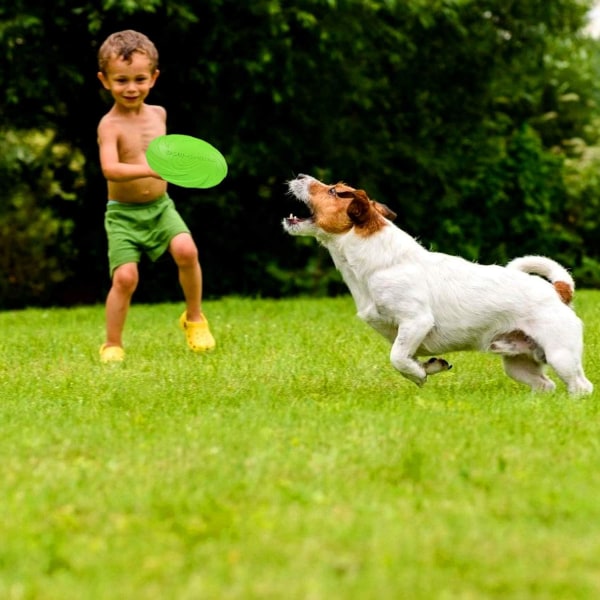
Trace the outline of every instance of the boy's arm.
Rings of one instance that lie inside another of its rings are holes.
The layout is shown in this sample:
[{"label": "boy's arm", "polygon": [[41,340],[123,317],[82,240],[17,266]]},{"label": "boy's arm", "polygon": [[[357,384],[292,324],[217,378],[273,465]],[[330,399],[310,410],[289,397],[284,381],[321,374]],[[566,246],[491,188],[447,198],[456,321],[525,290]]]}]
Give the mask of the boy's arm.
[{"label": "boy's arm", "polygon": [[107,123],[100,123],[98,130],[98,139],[101,169],[106,180],[116,182],[126,182],[145,177],[153,177],[162,179],[146,162],[141,164],[134,164],[121,162],[119,158],[118,145],[118,136],[116,130]]}]

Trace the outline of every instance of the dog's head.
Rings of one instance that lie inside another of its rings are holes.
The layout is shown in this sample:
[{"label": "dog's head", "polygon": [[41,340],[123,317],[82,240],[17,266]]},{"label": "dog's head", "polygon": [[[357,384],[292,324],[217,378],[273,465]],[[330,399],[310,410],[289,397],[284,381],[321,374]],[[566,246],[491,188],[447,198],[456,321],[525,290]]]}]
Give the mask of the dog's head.
[{"label": "dog's head", "polygon": [[355,189],[341,182],[333,185],[327,185],[310,176],[301,174],[295,179],[288,182],[289,193],[306,204],[312,215],[308,218],[298,218],[292,214],[283,220],[283,228],[292,235],[307,235],[317,237],[342,234],[354,229],[358,235],[365,236],[371,235],[387,225],[388,221],[396,218],[396,214],[386,206],[370,199],[365,191]]}]

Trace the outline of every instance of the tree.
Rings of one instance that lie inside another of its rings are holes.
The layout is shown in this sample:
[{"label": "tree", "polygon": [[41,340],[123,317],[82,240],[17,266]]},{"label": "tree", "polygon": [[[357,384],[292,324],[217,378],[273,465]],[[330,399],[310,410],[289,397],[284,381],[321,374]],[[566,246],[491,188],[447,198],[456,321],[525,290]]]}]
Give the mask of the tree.
[{"label": "tree", "polygon": [[[66,142],[87,157],[81,172],[87,184],[78,191],[71,241],[80,249],[76,272],[100,299],[107,283],[102,216],[106,190],[97,163],[95,126],[109,105],[95,78],[97,48],[108,32],[130,27],[142,30],[154,40],[161,54],[161,74],[151,100],[167,106],[170,131],[200,136],[217,146],[229,161],[229,175],[222,185],[208,191],[172,189],[176,202],[195,233],[202,256],[207,295],[238,294],[330,293],[343,290],[328,259],[313,245],[283,236],[279,218],[298,208],[285,195],[285,181],[301,171],[329,180],[344,179],[397,210],[400,225],[429,245],[485,261],[501,261],[530,249],[542,249],[575,269],[584,268],[588,284],[598,283],[588,265],[600,253],[590,254],[585,243],[589,215],[578,209],[580,198],[565,185],[578,173],[572,140],[597,143],[593,121],[598,89],[590,52],[596,43],[579,35],[590,3],[577,0],[540,1],[472,0],[299,0],[291,4],[280,0],[179,2],[122,0],[44,3],[40,0],[20,0],[0,9],[0,47],[9,59],[0,66],[0,84],[7,92],[0,108],[0,126],[6,130],[52,129],[58,143]],[[137,293],[144,299],[166,299],[177,292],[172,270],[143,265],[152,275]]]}]

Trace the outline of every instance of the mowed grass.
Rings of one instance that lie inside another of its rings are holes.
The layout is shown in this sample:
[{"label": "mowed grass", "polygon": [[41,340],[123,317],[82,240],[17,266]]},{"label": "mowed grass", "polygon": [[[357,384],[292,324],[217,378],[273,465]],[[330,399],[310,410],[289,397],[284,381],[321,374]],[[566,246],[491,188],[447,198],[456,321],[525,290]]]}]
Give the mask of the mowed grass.
[{"label": "mowed grass", "polygon": [[[100,365],[97,355],[104,328],[102,307],[0,312],[0,488],[0,599],[82,599],[286,599],[337,600],[530,598],[559,599],[600,598],[600,392],[579,400],[568,397],[561,382],[555,395],[536,395],[505,377],[497,357],[463,353],[449,356],[454,370],[434,377],[421,390],[401,377],[388,362],[389,345],[355,317],[351,298],[259,300],[229,298],[205,304],[219,348],[203,357],[188,352],[176,324],[182,305],[133,305],[126,329],[127,360],[123,365]],[[579,291],[576,308],[586,324],[585,369],[600,391],[600,291]]]}]

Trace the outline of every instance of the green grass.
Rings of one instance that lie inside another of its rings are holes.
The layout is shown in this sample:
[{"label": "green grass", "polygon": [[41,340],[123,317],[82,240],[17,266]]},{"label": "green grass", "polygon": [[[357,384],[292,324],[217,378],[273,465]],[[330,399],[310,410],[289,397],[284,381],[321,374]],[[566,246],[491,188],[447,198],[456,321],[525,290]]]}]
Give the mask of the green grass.
[{"label": "green grass", "polygon": [[[0,312],[0,490],[0,599],[55,600],[282,599],[340,600],[529,598],[560,599],[600,598],[600,409],[597,392],[585,399],[570,399],[561,382],[555,395],[536,395],[505,377],[497,357],[466,353],[449,356],[455,369],[432,378],[422,390],[400,377],[389,364],[387,343],[356,318],[351,298],[273,301],[230,298],[205,304],[219,348],[207,357],[188,353],[176,324],[181,305],[133,305],[126,329],[126,364],[101,366],[97,352],[103,337],[103,307]],[[580,291],[577,298],[578,311],[586,323],[585,365],[588,377],[600,387],[600,291]]]}]

